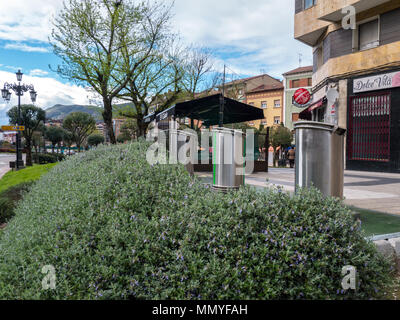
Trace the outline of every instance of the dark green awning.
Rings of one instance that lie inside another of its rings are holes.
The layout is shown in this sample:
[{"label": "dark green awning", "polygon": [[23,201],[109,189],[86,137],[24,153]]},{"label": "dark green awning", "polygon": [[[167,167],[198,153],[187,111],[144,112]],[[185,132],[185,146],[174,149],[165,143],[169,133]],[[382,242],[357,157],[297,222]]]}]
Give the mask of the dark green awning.
[{"label": "dark green awning", "polygon": [[[222,94],[218,94],[198,99],[176,104],[176,105],[156,115],[157,122],[164,120],[170,116],[174,116],[178,118],[189,118],[195,120],[199,120],[203,121],[205,126],[214,126],[219,124],[219,120],[220,102],[222,98]],[[263,110],[225,97],[224,118],[223,124],[230,124],[251,121],[265,118]]]}]

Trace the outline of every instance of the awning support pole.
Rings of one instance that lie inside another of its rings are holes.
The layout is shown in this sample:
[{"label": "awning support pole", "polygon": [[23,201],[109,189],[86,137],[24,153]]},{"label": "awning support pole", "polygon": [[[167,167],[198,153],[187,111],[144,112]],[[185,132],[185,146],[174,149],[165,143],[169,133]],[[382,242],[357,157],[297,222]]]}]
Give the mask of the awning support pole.
[{"label": "awning support pole", "polygon": [[224,100],[225,92],[225,85],[226,69],[226,65],[224,65],[223,83],[222,92],[222,96],[220,99],[220,109],[219,116],[220,114],[219,121],[219,127],[221,128],[223,127],[224,119],[224,110],[225,98]]}]

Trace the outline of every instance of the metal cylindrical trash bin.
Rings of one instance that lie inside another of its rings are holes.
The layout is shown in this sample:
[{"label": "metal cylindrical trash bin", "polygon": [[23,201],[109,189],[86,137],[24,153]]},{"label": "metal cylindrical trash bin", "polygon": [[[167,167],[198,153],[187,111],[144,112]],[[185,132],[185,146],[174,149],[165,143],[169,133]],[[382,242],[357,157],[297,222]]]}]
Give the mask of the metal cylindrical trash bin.
[{"label": "metal cylindrical trash bin", "polygon": [[197,136],[193,133],[188,132],[174,129],[170,129],[168,132],[168,137],[169,153],[170,163],[182,163],[190,174],[194,175],[194,165],[196,160],[197,152],[197,145],[196,147]]},{"label": "metal cylindrical trash bin", "polygon": [[296,134],[296,159],[295,180],[296,188],[310,187],[312,185],[319,189],[324,195],[334,197],[343,198],[344,179],[344,138],[346,130],[333,124],[310,121],[300,121],[293,124]]},{"label": "metal cylindrical trash bin", "polygon": [[245,166],[246,148],[245,144],[246,134],[239,130],[236,130],[224,128],[215,128],[212,135],[213,137],[213,189],[216,190],[225,192],[238,189],[245,184]]},{"label": "metal cylindrical trash bin", "polygon": [[182,156],[182,161],[185,161],[185,167],[188,172],[192,175],[194,174],[194,166],[198,152],[196,143],[197,139],[197,135],[193,133],[185,131],[178,130],[177,132],[178,162]]}]

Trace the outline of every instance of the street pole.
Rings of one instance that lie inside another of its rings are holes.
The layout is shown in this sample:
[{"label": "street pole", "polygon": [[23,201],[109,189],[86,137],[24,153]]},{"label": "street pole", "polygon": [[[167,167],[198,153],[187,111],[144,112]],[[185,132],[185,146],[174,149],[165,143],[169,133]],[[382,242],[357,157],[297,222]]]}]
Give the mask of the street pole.
[{"label": "street pole", "polygon": [[223,126],[224,118],[224,114],[225,96],[224,98],[225,92],[225,85],[226,69],[226,65],[224,65],[223,85],[222,90],[222,95],[220,99],[220,104],[219,121],[219,127],[222,128]]},{"label": "street pole", "polygon": [[[18,127],[23,125],[21,118],[21,97],[23,93],[29,91],[32,103],[36,103],[37,93],[34,89],[34,85],[29,85],[21,84],[23,74],[19,69],[16,75],[18,84],[13,84],[5,83],[4,87],[1,91],[2,98],[8,103],[11,98],[11,90],[15,92],[18,97],[17,123]],[[16,161],[15,165],[16,171],[24,167],[24,163],[22,157],[22,151],[21,132],[17,130],[16,139]]]},{"label": "street pole", "polygon": [[[22,147],[21,136],[21,132],[17,130],[17,134],[16,138],[17,140],[16,165],[16,169],[19,170],[19,169],[24,167],[24,164],[22,158],[22,150],[21,145]],[[17,88],[18,104],[18,120],[17,118],[18,125],[22,125],[21,122],[21,84],[20,81]]]}]

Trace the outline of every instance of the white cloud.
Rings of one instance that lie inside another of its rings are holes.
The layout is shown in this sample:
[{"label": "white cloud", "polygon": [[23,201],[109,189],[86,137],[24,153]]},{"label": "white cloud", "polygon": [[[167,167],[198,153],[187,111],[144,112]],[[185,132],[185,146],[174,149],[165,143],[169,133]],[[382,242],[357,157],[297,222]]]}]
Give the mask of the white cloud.
[{"label": "white cloud", "polygon": [[46,53],[50,51],[48,47],[42,47],[30,46],[26,44],[20,43],[9,43],[4,46],[4,49],[15,50],[23,51],[28,52],[37,52]]},{"label": "white cloud", "polygon": [[[47,77],[35,77],[28,75],[23,75],[23,83],[28,84],[33,84],[38,94],[36,105],[45,109],[46,109],[56,104],[81,104],[85,105],[90,103],[88,97],[90,95],[84,88],[71,84],[65,84],[60,82],[55,79]],[[0,124],[4,124],[7,122],[6,113],[9,109],[17,104],[17,99],[14,93],[11,100],[7,105],[0,96]],[[1,89],[5,82],[12,83],[16,83],[16,77],[14,73],[4,71],[0,71],[0,79],[3,81],[0,83]],[[31,102],[28,91],[22,98],[21,103],[24,104],[30,104]]]},{"label": "white cloud", "polygon": [[19,41],[38,41],[47,42],[48,36],[52,30],[50,19],[62,6],[62,0],[16,0],[10,1],[0,0],[0,39],[4,40]]},{"label": "white cloud", "polygon": [[[294,21],[294,0],[200,0],[175,0],[174,17],[173,25],[182,35],[183,40],[188,43],[200,44],[211,48],[218,52],[217,64],[220,68],[225,63],[237,73],[253,75],[261,73],[261,68],[274,77],[281,77],[282,73],[298,67],[298,53],[303,54],[303,65],[312,65],[311,49],[303,44],[293,39]],[[52,29],[50,19],[62,6],[63,0],[16,0],[10,1],[0,0],[0,40],[6,40],[9,45],[23,49],[29,50],[32,43],[36,45],[35,50],[42,50],[48,47],[47,41]],[[45,73],[34,69],[28,75],[41,77],[33,77],[25,76],[24,81],[34,83],[39,95],[37,104],[46,108],[56,104],[88,103],[87,97],[88,93],[82,88],[72,85],[64,84],[54,79],[47,77]],[[14,73],[0,72],[0,79],[7,82],[6,75],[15,82]],[[0,111],[10,107],[4,104],[0,104]],[[28,97],[23,97],[24,101],[29,102]],[[9,105],[15,105],[15,99]]]},{"label": "white cloud", "polygon": [[303,66],[312,64],[311,52],[310,48],[294,39],[294,0],[288,0],[275,1],[271,0],[204,0],[200,1],[190,0],[175,0],[175,22],[177,27],[183,35],[185,40],[202,44],[219,51],[224,51],[227,57],[230,52],[235,53],[236,58],[226,58],[225,63],[237,73],[250,74],[259,74],[261,69],[274,76],[281,76],[285,72],[298,66],[299,53],[303,54]]},{"label": "white cloud", "polygon": [[34,69],[29,72],[29,76],[34,77],[40,77],[48,75],[48,72],[40,69]]},{"label": "white cloud", "polygon": [[[194,42],[210,47],[219,51],[234,52],[236,58],[226,58],[225,62],[238,73],[257,74],[263,69],[275,76],[279,76],[290,69],[298,67],[298,54],[303,53],[303,66],[312,64],[311,49],[303,44],[293,39],[294,21],[294,0],[283,0],[279,1],[271,0],[175,0],[174,16],[174,25],[182,34],[184,40],[189,43]],[[36,41],[47,42],[52,28],[50,19],[62,6],[62,0],[20,0],[6,1],[0,0],[0,39],[20,42],[25,41]]]}]

